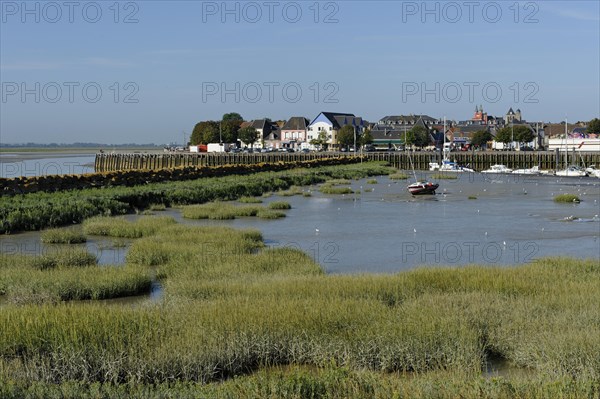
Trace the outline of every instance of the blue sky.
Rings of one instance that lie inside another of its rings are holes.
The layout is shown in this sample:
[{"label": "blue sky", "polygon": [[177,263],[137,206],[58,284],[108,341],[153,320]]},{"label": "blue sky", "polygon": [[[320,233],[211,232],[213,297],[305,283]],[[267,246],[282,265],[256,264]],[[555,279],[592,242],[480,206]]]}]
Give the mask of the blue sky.
[{"label": "blue sky", "polygon": [[503,115],[509,107],[520,108],[528,121],[588,120],[600,114],[600,10],[598,1],[478,2],[311,1],[205,2],[197,1],[75,2],[70,7],[61,2],[26,2],[1,1],[0,68],[2,91],[0,106],[0,142],[97,142],[112,143],[181,141],[182,132],[190,132],[197,121],[220,118],[225,112],[239,112],[246,119],[260,118],[285,119],[294,116],[313,118],[321,111],[350,112],[375,122],[385,115],[420,113],[457,120],[470,119],[476,104],[492,115]]}]

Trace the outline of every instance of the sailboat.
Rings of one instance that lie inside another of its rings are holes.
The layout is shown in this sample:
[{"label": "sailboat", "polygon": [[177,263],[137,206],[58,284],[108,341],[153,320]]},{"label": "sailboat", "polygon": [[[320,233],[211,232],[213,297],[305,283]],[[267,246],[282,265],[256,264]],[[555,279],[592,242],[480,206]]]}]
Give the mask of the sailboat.
[{"label": "sailboat", "polygon": [[446,119],[444,116],[443,135],[444,140],[442,149],[443,151],[443,157],[441,165],[436,162],[429,162],[429,171],[451,172],[460,173],[465,172],[469,172],[473,173],[475,171],[471,168],[460,166],[455,162],[450,160],[449,157],[450,148],[447,148],[446,143]]},{"label": "sailboat", "polygon": [[567,145],[568,135],[568,126],[567,119],[565,119],[565,169],[556,172],[555,175],[562,177],[582,177],[587,176],[587,173],[578,166],[570,165],[569,167],[568,160],[568,154],[569,150]]},{"label": "sailboat", "polygon": [[439,186],[439,184],[428,181],[418,181],[410,153],[409,154],[409,158],[415,182],[407,186],[408,191],[414,196],[419,195],[435,195],[435,191]]}]

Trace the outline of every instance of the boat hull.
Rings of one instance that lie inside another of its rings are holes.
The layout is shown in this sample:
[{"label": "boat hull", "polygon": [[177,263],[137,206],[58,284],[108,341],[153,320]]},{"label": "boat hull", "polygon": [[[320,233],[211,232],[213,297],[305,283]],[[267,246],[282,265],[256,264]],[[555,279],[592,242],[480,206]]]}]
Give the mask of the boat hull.
[{"label": "boat hull", "polygon": [[409,185],[407,188],[410,193],[415,196],[418,195],[433,195],[435,194],[435,190],[439,187],[439,184],[427,183],[416,183]]}]

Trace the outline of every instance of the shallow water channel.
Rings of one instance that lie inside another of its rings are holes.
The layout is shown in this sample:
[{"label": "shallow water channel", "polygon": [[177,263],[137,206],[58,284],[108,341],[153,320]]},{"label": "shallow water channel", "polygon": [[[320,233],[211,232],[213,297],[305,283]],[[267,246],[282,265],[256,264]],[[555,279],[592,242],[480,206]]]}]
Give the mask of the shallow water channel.
[{"label": "shallow water channel", "polygon": [[[273,201],[288,201],[292,206],[285,218],[274,220],[254,218],[240,218],[233,220],[190,220],[182,218],[179,209],[169,209],[155,214],[174,216],[180,223],[195,225],[224,225],[236,228],[255,228],[260,230],[268,247],[296,247],[307,253],[329,273],[386,273],[402,271],[422,265],[444,265],[457,266],[470,264],[499,265],[523,264],[544,256],[564,256],[600,259],[600,179],[586,178],[527,177],[506,175],[458,174],[455,180],[439,179],[440,187],[436,195],[413,197],[406,190],[407,181],[392,181],[387,176],[376,178],[378,184],[368,184],[369,179],[353,180],[350,186],[356,193],[343,195],[326,195],[319,192],[317,186],[302,188],[312,196],[281,197],[275,194],[264,200],[264,204]],[[89,251],[96,254],[100,264],[122,264],[131,240],[91,237],[85,245]],[[0,236],[0,250],[4,253],[43,253],[54,246],[40,243],[39,232]],[[554,203],[553,197],[562,193],[578,194],[582,201],[578,204]],[[416,177],[426,178],[431,176],[423,172]],[[127,215],[132,220],[138,215]]]}]

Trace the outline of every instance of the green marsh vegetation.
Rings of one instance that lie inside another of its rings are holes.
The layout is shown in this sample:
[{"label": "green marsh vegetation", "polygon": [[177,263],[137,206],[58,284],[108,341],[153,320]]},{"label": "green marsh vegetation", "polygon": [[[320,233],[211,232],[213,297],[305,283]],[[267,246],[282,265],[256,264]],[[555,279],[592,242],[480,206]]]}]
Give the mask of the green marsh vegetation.
[{"label": "green marsh vegetation", "polygon": [[[133,242],[125,266],[137,271],[154,270],[163,287],[162,302],[134,307],[55,302],[41,297],[35,306],[8,301],[0,313],[0,397],[19,397],[30,391],[42,397],[62,389],[73,397],[167,397],[336,397],[340,398],[437,397],[597,397],[600,368],[600,267],[595,260],[541,259],[531,264],[512,268],[473,266],[458,268],[423,268],[392,275],[328,275],[306,254],[294,248],[270,248],[264,245],[260,232],[219,227],[198,227],[169,224]],[[501,358],[523,373],[485,379],[480,372],[489,357]],[[2,277],[0,285],[6,293],[14,289],[14,281]]]},{"label": "green marsh vegetation", "polygon": [[450,180],[454,180],[458,179],[458,177],[456,173],[436,173],[431,176],[433,177],[431,178],[440,180],[443,179]]},{"label": "green marsh vegetation", "polygon": [[262,203],[263,201],[262,199],[254,197],[242,197],[238,199],[238,202],[243,203],[248,203],[253,204]]},{"label": "green marsh vegetation", "polygon": [[235,205],[230,203],[218,202],[214,202],[205,204],[185,206],[182,210],[182,217],[190,219],[230,220],[240,217],[257,217],[265,219],[275,219],[287,216],[281,210],[289,209],[292,207],[286,202],[273,202],[266,207],[261,205]]},{"label": "green marsh vegetation", "polygon": [[30,304],[34,305],[55,304],[61,301],[67,301],[91,299],[95,300],[135,295],[149,292],[152,280],[149,269],[129,265],[124,267],[102,266],[97,265],[95,256],[82,249],[60,248],[45,254],[37,256],[25,255],[11,255],[3,254],[0,258],[0,296],[4,296],[9,304],[22,305]]},{"label": "green marsh vegetation", "polygon": [[276,201],[268,204],[268,208],[270,209],[279,210],[286,210],[291,209],[291,205],[289,202],[281,201]]},{"label": "green marsh vegetation", "polygon": [[84,221],[83,226],[83,230],[85,234],[92,235],[105,236],[123,238],[137,238],[153,234],[162,228],[176,223],[174,218],[165,216],[159,217],[144,216],[135,221],[129,221],[122,217],[113,217],[97,216]]},{"label": "green marsh vegetation", "polygon": [[389,178],[392,180],[406,180],[408,179],[408,175],[406,173],[400,172],[395,172],[397,173],[393,173],[389,174]]},{"label": "green marsh vegetation", "polygon": [[75,244],[84,243],[88,240],[85,235],[82,231],[76,228],[56,228],[46,230],[41,233],[41,240],[43,243],[56,244]]},{"label": "green marsh vegetation", "polygon": [[554,201],[560,203],[580,203],[580,199],[577,195],[565,193],[565,194],[556,195],[554,198]]},{"label": "green marsh vegetation", "polygon": [[239,199],[243,197],[254,197],[275,191],[282,195],[305,195],[301,187],[319,184],[331,179],[349,179],[388,174],[391,169],[380,162],[366,162],[362,164],[320,167],[302,168],[278,172],[264,172],[241,176],[235,175],[217,178],[202,178],[197,180],[155,183],[129,187],[106,187],[48,193],[43,192],[0,197],[0,234],[21,231],[28,231],[70,225],[98,215],[107,216],[121,215],[150,208],[154,204],[162,204],[169,207]]}]

